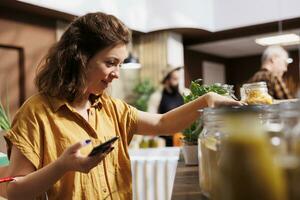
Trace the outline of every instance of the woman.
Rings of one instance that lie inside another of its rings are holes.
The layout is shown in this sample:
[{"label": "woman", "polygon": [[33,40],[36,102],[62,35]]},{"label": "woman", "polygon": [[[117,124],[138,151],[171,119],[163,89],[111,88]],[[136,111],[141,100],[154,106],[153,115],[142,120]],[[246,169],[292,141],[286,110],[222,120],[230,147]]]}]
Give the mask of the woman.
[{"label": "woman", "polygon": [[[128,53],[126,47],[131,38],[130,32],[125,25],[113,16],[100,13],[91,13],[79,18],[70,25],[58,43],[51,49],[37,75],[36,84],[39,90],[38,94],[29,98],[19,110],[13,122],[11,131],[7,133],[6,137],[10,142],[10,176],[18,176],[15,181],[8,183],[7,192],[9,199],[25,199],[42,198],[47,195],[51,199],[120,199],[125,200],[132,199],[130,162],[127,147],[134,134],[149,134],[178,132],[188,126],[199,116],[197,110],[206,106],[239,105],[240,103],[228,98],[212,93],[205,95],[190,103],[164,114],[151,114],[139,111],[120,100],[111,98],[104,92],[111,82],[119,77],[119,69]],[[105,153],[92,156],[87,156],[94,146],[115,136],[120,136],[118,142]]]}]

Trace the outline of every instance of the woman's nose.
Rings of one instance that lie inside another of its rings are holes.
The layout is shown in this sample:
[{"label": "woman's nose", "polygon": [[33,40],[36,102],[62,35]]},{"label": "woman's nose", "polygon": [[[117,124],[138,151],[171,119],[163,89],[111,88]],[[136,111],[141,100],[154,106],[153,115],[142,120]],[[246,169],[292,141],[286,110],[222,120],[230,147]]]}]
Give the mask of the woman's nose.
[{"label": "woman's nose", "polygon": [[119,70],[116,70],[112,72],[111,75],[112,77],[118,79],[120,75]]}]

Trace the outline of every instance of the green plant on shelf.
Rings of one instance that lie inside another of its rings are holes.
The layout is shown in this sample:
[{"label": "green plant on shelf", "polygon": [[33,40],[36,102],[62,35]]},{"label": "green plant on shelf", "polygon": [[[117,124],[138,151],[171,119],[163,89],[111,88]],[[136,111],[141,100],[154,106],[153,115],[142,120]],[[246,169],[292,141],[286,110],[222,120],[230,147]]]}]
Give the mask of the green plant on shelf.
[{"label": "green plant on shelf", "polygon": [[[190,94],[184,96],[184,103],[187,103],[194,100],[203,95],[210,92],[214,92],[221,95],[229,96],[235,99],[237,98],[234,95],[233,86],[225,84],[221,84],[217,83],[209,85],[201,84],[202,80],[200,78],[199,80],[193,81],[191,82],[190,87]],[[198,142],[198,138],[203,128],[203,121],[201,117],[195,121],[190,127],[186,128],[183,132],[183,140],[185,144],[190,145],[196,145]]]},{"label": "green plant on shelf", "polygon": [[0,130],[9,130],[11,126],[10,122],[9,113],[8,115],[9,111],[8,107],[7,105],[6,110],[3,106],[0,100]]},{"label": "green plant on shelf", "polygon": [[1,96],[0,98],[0,135],[1,133],[0,138],[0,167],[8,165],[9,163],[8,156],[7,158],[5,147],[6,143],[3,136],[4,131],[10,130],[11,126],[9,114],[9,109],[8,98],[6,98],[6,109],[1,102]]},{"label": "green plant on shelf", "polygon": [[147,111],[148,107],[148,102],[151,95],[155,90],[155,89],[150,80],[145,80],[139,83],[135,86],[134,90],[136,97],[133,103],[134,106],[138,109],[142,111]]}]

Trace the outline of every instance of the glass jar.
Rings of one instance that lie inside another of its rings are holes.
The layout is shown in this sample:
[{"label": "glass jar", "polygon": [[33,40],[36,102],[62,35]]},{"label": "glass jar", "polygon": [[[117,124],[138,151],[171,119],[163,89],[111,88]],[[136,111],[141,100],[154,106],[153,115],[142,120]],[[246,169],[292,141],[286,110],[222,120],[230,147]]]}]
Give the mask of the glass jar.
[{"label": "glass jar", "polygon": [[241,89],[241,100],[244,101],[250,105],[255,105],[272,104],[273,100],[271,96],[268,94],[268,90],[266,82],[257,82],[253,83],[243,84],[242,88]]},{"label": "glass jar", "polygon": [[268,105],[264,106],[262,119],[263,123],[262,122],[263,127],[266,132],[269,139],[269,144],[270,142],[272,149],[273,154],[274,152],[274,156],[282,156],[287,154],[288,150],[288,144],[286,136],[284,130],[284,126],[281,116],[280,118],[281,109],[279,104],[276,104],[272,105]]},{"label": "glass jar", "polygon": [[260,118],[262,107],[250,106],[235,108],[226,108],[223,112],[223,126],[221,130],[223,137],[221,140],[220,151],[222,152],[219,157],[218,169],[216,177],[216,191],[214,194],[214,200],[251,200],[255,199],[266,200],[287,200],[286,187],[282,171],[275,161],[274,156],[270,147],[268,138]]},{"label": "glass jar", "polygon": [[236,100],[238,100],[234,93],[235,93],[234,89],[234,85],[224,84],[217,83],[214,85],[219,86],[220,86],[226,90],[227,92],[225,95],[232,98]]},{"label": "glass jar", "polygon": [[287,140],[288,146],[288,151],[289,153],[293,153],[292,146],[294,146],[296,141],[297,141],[298,136],[300,140],[300,134],[298,128],[296,128],[300,122],[300,101],[295,101],[297,102],[288,102],[280,103],[279,106],[279,112],[278,112],[282,123],[283,129],[284,134]]},{"label": "glass jar", "polygon": [[199,182],[202,194],[207,197],[210,197],[213,192],[214,188],[214,182],[216,173],[217,175],[219,157],[220,151],[220,141],[223,136],[220,130],[222,126],[222,122],[220,118],[219,109],[207,108],[204,109],[202,117],[203,121],[203,129],[200,135],[199,134],[198,144],[199,178]]},{"label": "glass jar", "polygon": [[284,172],[288,187],[289,200],[296,200],[300,199],[300,189],[299,191],[300,183],[300,101],[295,102],[288,102],[279,104],[280,110],[280,117],[282,121],[283,125],[283,131],[287,140],[288,147],[288,151],[287,155],[280,157],[279,163]]}]

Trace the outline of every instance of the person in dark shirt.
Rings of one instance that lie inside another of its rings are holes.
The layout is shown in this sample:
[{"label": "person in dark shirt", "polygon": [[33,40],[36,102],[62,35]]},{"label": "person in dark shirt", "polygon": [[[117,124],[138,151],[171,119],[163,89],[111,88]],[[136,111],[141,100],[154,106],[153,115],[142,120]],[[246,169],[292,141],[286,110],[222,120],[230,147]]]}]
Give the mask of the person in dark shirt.
[{"label": "person in dark shirt", "polygon": [[[182,69],[182,67],[177,67],[175,68],[168,68],[168,70],[166,70],[165,74],[161,82],[163,86],[162,90],[159,90],[155,92],[155,93],[151,95],[148,106],[148,111],[152,113],[157,113],[162,114],[167,112],[184,104],[182,93],[184,92],[179,89],[180,75],[180,69]],[[166,146],[173,146],[173,140],[172,136],[160,136],[163,137],[166,141]]]},{"label": "person in dark shirt", "polygon": [[275,99],[289,99],[293,98],[284,81],[283,78],[284,73],[287,71],[288,64],[293,60],[289,58],[288,57],[288,53],[280,46],[269,46],[264,52],[262,56],[262,65],[260,70],[253,75],[248,82],[250,83],[255,82],[259,82],[263,81],[267,83],[268,91],[271,96]]},{"label": "person in dark shirt", "polygon": [[166,76],[162,82],[164,84],[164,88],[162,92],[162,95],[160,103],[158,109],[158,113],[162,114],[167,112],[183,104],[183,98],[179,91],[179,72],[180,68],[176,68],[173,70]]}]

